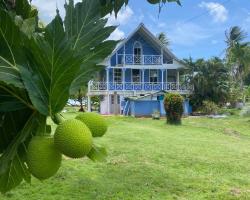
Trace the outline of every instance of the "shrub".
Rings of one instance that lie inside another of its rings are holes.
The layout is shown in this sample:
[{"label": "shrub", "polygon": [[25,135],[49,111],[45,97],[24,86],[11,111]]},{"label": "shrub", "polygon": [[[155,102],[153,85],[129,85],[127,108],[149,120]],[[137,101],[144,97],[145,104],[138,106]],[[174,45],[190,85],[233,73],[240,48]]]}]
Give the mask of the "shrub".
[{"label": "shrub", "polygon": [[165,96],[164,101],[164,105],[166,113],[167,121],[168,124],[181,124],[181,118],[184,110],[183,109],[183,101],[184,101],[183,97],[179,94],[171,93],[167,93]]},{"label": "shrub", "polygon": [[213,101],[205,100],[207,101],[203,101],[202,105],[201,110],[204,114],[217,114],[219,110],[219,108]]}]

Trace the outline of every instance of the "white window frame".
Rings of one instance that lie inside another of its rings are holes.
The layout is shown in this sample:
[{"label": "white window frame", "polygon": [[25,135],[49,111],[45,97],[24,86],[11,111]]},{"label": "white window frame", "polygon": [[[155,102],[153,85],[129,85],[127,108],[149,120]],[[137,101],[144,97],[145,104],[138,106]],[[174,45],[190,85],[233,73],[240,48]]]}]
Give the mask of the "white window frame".
[{"label": "white window frame", "polygon": [[[123,79],[122,81],[122,69],[120,68],[113,68],[113,83],[122,83]],[[120,82],[116,81],[115,80],[115,70],[121,70],[121,74],[120,79],[121,81]]]},{"label": "white window frame", "polygon": [[[158,83],[159,81],[159,70],[157,69],[149,69],[149,83]],[[152,70],[156,70],[157,74],[157,81],[155,82],[151,82],[151,71],[154,71]]]}]

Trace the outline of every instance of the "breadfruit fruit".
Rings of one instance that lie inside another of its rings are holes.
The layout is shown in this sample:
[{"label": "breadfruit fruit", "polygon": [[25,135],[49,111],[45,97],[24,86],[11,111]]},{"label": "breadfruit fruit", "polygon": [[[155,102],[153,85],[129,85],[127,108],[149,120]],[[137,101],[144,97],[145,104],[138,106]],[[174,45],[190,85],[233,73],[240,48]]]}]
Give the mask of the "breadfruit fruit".
[{"label": "breadfruit fruit", "polygon": [[62,155],[55,147],[54,143],[53,138],[42,136],[36,136],[31,139],[31,140],[28,146],[27,151],[27,163],[30,173],[35,177],[41,180],[46,179],[52,176],[57,172],[61,165]]},{"label": "breadfruit fruit", "polygon": [[57,127],[54,136],[54,141],[55,145],[58,149],[61,152],[65,155],[72,158],[79,158],[83,157],[88,154],[92,147],[92,135],[89,129],[85,124],[80,121],[76,119],[71,119],[63,122]]},{"label": "breadfruit fruit", "polygon": [[108,127],[106,122],[104,118],[99,114],[91,112],[87,112],[80,114],[75,118],[81,121],[86,124],[88,128],[89,128],[91,132],[93,137],[99,137],[103,136],[106,132]]}]

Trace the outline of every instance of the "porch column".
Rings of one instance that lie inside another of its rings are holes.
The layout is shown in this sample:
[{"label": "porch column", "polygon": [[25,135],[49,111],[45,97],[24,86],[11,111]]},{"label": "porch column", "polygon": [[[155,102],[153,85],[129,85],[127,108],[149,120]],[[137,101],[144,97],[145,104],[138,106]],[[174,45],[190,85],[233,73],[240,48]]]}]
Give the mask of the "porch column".
[{"label": "porch column", "polygon": [[163,48],[161,48],[161,65],[163,65]]},{"label": "porch column", "polygon": [[107,98],[107,113],[109,116],[110,112],[110,96],[108,91]]},{"label": "porch column", "polygon": [[144,81],[145,77],[145,69],[141,69],[142,74],[141,72],[142,77],[142,81],[141,79],[142,85],[142,90],[144,90],[144,86],[145,80]]},{"label": "porch column", "polygon": [[122,78],[123,90],[125,90],[125,84],[126,72],[126,68],[122,68]]},{"label": "porch column", "polygon": [[126,63],[125,58],[126,60],[125,54],[126,48],[124,43],[123,52],[123,65],[124,67]]},{"label": "porch column", "polygon": [[179,70],[177,70],[177,90],[179,90]]},{"label": "porch column", "polygon": [[162,69],[161,70],[161,78],[162,78],[161,82],[162,86],[162,90],[164,90],[164,71],[166,70]]},{"label": "porch column", "polygon": [[109,68],[106,68],[106,90],[109,90]]},{"label": "porch column", "polygon": [[91,112],[91,96],[90,95],[86,96],[88,97],[87,104],[88,102],[88,107],[87,105],[88,112]]},{"label": "porch column", "polygon": [[168,70],[166,68],[166,84],[168,81]]}]

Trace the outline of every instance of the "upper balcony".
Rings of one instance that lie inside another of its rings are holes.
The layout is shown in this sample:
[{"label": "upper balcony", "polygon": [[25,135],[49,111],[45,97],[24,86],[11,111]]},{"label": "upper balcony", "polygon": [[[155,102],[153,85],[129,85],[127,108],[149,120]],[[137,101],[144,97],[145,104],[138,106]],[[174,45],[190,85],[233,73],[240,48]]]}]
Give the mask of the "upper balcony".
[{"label": "upper balcony", "polygon": [[110,92],[114,91],[119,92],[151,92],[163,90],[169,92],[175,92],[183,94],[188,94],[193,91],[193,87],[191,84],[187,83],[167,82],[163,82],[149,83],[147,82],[143,83],[139,82],[133,83],[129,82],[123,83],[113,83],[101,82],[89,81],[88,86],[88,92],[89,94],[97,92],[100,93],[109,91]]},{"label": "upper balcony", "polygon": [[164,60],[162,55],[143,55],[125,54],[117,54],[116,57],[116,62],[118,66],[125,65],[155,65],[172,64],[173,62],[173,60],[169,60],[169,61]]}]

